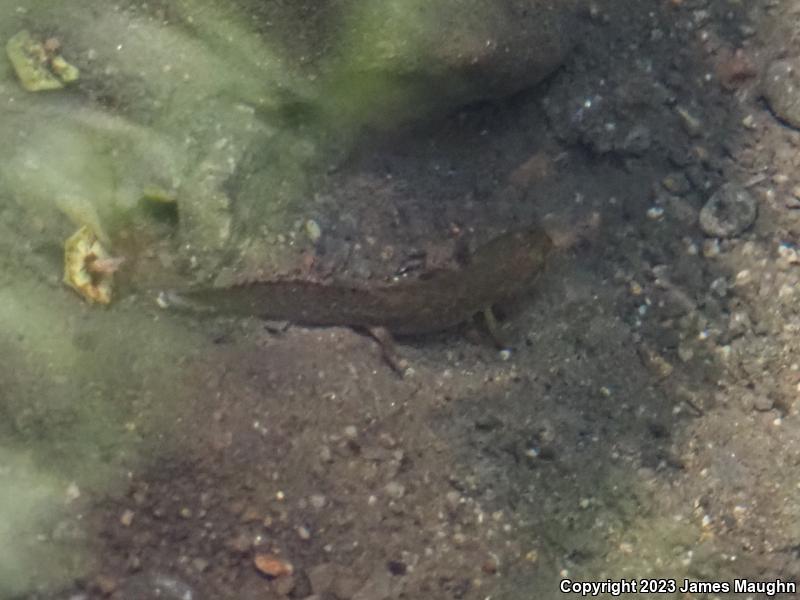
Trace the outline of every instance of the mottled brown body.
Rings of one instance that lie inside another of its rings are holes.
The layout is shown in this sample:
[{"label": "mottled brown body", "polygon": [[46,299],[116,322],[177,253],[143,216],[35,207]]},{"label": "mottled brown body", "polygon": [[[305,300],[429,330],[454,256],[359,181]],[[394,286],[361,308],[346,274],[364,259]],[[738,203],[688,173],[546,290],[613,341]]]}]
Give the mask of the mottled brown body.
[{"label": "mottled brown body", "polygon": [[193,289],[178,293],[180,297],[224,313],[261,317],[307,325],[343,325],[367,329],[382,327],[397,335],[418,335],[448,329],[471,318],[477,313],[497,303],[517,296],[531,285],[543,268],[552,243],[545,232],[537,228],[502,234],[477,250],[463,268],[435,271],[419,278],[380,283],[358,282],[318,282],[299,280],[252,281],[223,288]]}]

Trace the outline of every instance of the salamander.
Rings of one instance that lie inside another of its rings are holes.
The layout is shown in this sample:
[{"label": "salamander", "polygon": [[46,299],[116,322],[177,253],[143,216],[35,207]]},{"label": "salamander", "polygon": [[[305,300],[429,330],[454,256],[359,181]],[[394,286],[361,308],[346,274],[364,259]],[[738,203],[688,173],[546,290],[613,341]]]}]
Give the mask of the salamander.
[{"label": "salamander", "polygon": [[466,321],[495,304],[517,297],[529,289],[543,268],[547,257],[553,247],[552,239],[541,229],[536,226],[500,235],[477,249],[460,268],[435,270],[420,277],[382,282],[331,281],[322,282],[299,279],[281,279],[246,281],[226,287],[189,288],[169,295],[174,304],[199,305],[224,314],[252,316],[275,320],[283,320],[302,325],[323,326],[343,325],[368,330],[383,344],[388,337],[382,331],[401,336],[413,336],[446,330]]}]

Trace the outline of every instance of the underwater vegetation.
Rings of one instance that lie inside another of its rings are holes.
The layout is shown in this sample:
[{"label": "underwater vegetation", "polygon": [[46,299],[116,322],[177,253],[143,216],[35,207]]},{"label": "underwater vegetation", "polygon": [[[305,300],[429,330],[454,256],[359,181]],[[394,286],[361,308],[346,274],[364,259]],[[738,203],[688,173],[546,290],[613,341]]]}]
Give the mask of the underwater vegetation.
[{"label": "underwater vegetation", "polygon": [[[111,490],[119,483],[110,474],[151,461],[168,441],[172,416],[189,402],[195,390],[164,368],[190,355],[197,343],[195,336],[127,303],[103,309],[116,300],[112,277],[128,292],[140,290],[154,277],[189,269],[195,280],[208,280],[231,255],[269,265],[274,250],[271,240],[305,211],[316,177],[345,156],[364,128],[393,126],[450,105],[504,93],[542,77],[556,64],[562,50],[558,36],[541,38],[539,62],[522,65],[527,78],[513,83],[515,73],[486,88],[485,72],[492,70],[494,54],[479,44],[496,24],[479,16],[491,4],[476,1],[464,15],[414,0],[355,1],[344,3],[342,13],[324,23],[323,48],[314,48],[301,41],[315,36],[268,34],[252,16],[269,3],[220,4],[206,0],[178,0],[156,7],[77,0],[68,3],[0,1],[0,36],[7,51],[0,63],[0,247],[0,350],[5,358],[0,371],[0,597],[60,584],[81,571],[82,528],[68,519],[72,502],[64,490]],[[437,34],[445,23],[463,34],[444,49]]]},{"label": "underwater vegetation", "polygon": [[67,84],[77,81],[79,77],[79,70],[68,62],[58,53],[59,43],[54,37],[42,42],[34,40],[28,31],[22,30],[7,41],[6,48],[7,55],[23,88],[30,92],[61,89]]}]

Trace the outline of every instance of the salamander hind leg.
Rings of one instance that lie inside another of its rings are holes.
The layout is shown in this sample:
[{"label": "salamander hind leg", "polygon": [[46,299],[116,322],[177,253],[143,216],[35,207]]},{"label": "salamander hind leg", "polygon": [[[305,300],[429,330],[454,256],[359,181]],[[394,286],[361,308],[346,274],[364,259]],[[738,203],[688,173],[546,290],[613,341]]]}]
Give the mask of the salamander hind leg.
[{"label": "salamander hind leg", "polygon": [[380,345],[383,357],[390,367],[402,377],[410,366],[407,360],[400,355],[397,349],[393,336],[387,328],[383,327],[370,327],[367,331]]}]

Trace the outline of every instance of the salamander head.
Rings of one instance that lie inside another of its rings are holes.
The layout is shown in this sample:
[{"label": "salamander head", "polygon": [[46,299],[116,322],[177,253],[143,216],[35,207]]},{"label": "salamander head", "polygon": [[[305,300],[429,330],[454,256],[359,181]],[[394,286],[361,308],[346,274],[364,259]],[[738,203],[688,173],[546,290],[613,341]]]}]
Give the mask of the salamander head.
[{"label": "salamander head", "polygon": [[553,249],[553,242],[544,230],[538,227],[509,232],[496,238],[477,250],[472,261],[472,267],[478,275],[474,279],[481,285],[492,286],[499,297],[511,297],[525,290],[537,277],[544,267],[547,257]]}]

